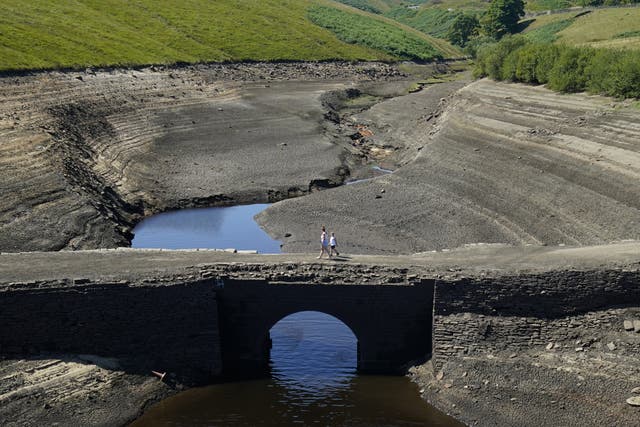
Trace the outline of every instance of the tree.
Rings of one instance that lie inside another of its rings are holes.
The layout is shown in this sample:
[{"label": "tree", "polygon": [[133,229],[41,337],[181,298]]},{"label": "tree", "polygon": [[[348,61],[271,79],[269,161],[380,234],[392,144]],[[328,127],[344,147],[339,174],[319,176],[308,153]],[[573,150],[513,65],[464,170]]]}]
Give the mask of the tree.
[{"label": "tree", "polygon": [[461,14],[456,17],[448,31],[446,38],[453,44],[463,47],[465,46],[471,37],[477,35],[478,29],[480,25],[478,18],[474,15],[466,14]]},{"label": "tree", "polygon": [[507,34],[511,34],[516,32],[518,28],[518,21],[524,14],[524,0],[493,0],[482,18],[482,27],[485,34],[494,38],[498,39]]}]

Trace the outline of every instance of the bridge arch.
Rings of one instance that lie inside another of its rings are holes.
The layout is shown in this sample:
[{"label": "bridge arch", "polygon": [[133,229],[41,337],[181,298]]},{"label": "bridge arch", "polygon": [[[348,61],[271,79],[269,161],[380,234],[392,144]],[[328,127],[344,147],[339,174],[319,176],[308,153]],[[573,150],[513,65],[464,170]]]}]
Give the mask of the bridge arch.
[{"label": "bridge arch", "polygon": [[[341,320],[334,316],[318,311],[299,311],[286,316],[279,320],[268,330],[268,338],[270,346],[270,367],[276,371],[292,373],[296,376],[296,371],[302,368],[306,369],[327,368],[355,369],[357,367],[358,341],[357,337],[351,328]],[[334,366],[327,366],[329,359]]]},{"label": "bridge arch", "polygon": [[305,311],[316,311],[333,316],[349,327],[356,337],[358,344],[357,368],[360,372],[377,373],[404,373],[407,367],[425,359],[431,351],[431,337],[433,306],[433,282],[419,283],[411,286],[389,285],[325,285],[298,283],[273,284],[259,280],[226,280],[223,288],[217,291],[222,363],[224,373],[231,376],[255,376],[266,375],[269,371],[270,342],[269,331],[278,321],[293,313]]}]

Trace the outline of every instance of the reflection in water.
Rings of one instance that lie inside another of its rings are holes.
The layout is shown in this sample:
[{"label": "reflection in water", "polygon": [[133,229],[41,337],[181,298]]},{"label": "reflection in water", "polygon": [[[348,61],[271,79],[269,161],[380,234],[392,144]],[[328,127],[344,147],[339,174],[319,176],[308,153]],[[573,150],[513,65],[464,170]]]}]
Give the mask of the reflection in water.
[{"label": "reflection in water", "polygon": [[292,426],[348,426],[359,427],[380,426],[399,427],[408,426],[458,427],[463,425],[432,408],[421,399],[416,386],[404,377],[380,376],[364,376],[356,374],[356,341],[351,331],[337,319],[318,312],[301,312],[283,319],[270,330],[273,343],[271,355],[272,378],[268,379],[221,384],[187,391],[157,404],[140,419],[133,423],[131,427],[164,426],[247,426],[283,427]]},{"label": "reflection in water", "polygon": [[275,383],[283,387],[285,400],[290,404],[302,407],[318,404],[328,407],[336,403],[344,407],[343,393],[349,388],[351,380],[356,376],[357,360],[357,340],[352,331],[338,319],[323,313],[315,312],[301,312],[286,317],[278,322],[270,331],[272,341],[271,358],[271,372]]},{"label": "reflection in water", "polygon": [[149,217],[136,226],[134,230],[133,248],[149,248],[182,249],[202,248],[217,249],[232,248],[242,250],[256,250],[262,253],[280,253],[280,242],[272,239],[261,229],[253,219],[255,215],[270,205],[267,204],[255,204],[238,206],[214,208],[187,209],[163,213]]}]

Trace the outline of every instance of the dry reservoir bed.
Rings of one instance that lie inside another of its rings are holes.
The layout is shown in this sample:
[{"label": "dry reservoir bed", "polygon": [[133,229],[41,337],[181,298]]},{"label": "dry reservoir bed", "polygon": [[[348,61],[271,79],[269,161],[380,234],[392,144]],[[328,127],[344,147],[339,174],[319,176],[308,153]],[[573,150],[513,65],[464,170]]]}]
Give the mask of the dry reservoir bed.
[{"label": "dry reservoir bed", "polygon": [[[325,223],[339,236],[342,253],[409,254],[482,243],[584,246],[640,238],[640,111],[630,103],[596,96],[556,94],[541,88],[485,81],[441,83],[404,96],[411,80],[394,66],[379,64],[255,64],[156,69],[34,74],[0,78],[0,252],[116,247],[129,245],[133,225],[146,215],[171,208],[279,201],[259,216],[258,222],[290,252],[315,252],[318,226]],[[444,364],[417,369],[415,379],[423,385],[426,398],[471,424],[489,425],[522,424],[522,418],[535,425],[634,425],[638,412],[622,403],[639,378],[636,366],[638,335],[622,329],[621,320],[638,317],[638,302],[620,307],[610,305],[551,317],[507,314],[471,311],[442,314],[444,330],[460,331],[461,342],[452,342]],[[108,361],[74,355],[42,360],[5,360],[0,363],[0,376],[17,384],[0,390],[11,415],[33,413],[33,420],[55,421],[55,417],[103,423],[109,412],[87,411],[87,402],[119,405],[118,390],[132,390],[132,405],[122,412],[124,420],[135,416],[147,403],[167,393],[148,379],[103,370]],[[454,274],[472,262],[479,278],[492,259],[464,251],[440,264]],[[339,186],[351,176],[359,176],[370,161],[394,168],[395,173],[347,186]],[[33,274],[31,264],[16,266],[6,257],[5,278]],[[51,272],[73,279],[63,265],[44,263],[37,276],[46,280]],[[334,105],[327,93],[357,88],[363,92]],[[599,272],[598,259],[615,248],[592,246],[590,268]],[[487,341],[480,332],[488,321],[502,332]],[[89,269],[110,268],[110,261],[99,253]],[[521,259],[523,247],[500,252],[507,259]],[[174,269],[204,262],[178,256]],[[418,262],[427,265],[449,255],[440,251]],[[550,261],[532,256],[525,269]],[[87,384],[86,393],[72,392],[75,382]],[[634,251],[626,268],[638,271]],[[58,413],[45,405],[70,408]],[[26,410],[32,401],[39,405],[37,411]],[[365,137],[349,138],[361,129]],[[520,339],[514,348],[510,336]],[[563,265],[570,270],[575,260]]]}]

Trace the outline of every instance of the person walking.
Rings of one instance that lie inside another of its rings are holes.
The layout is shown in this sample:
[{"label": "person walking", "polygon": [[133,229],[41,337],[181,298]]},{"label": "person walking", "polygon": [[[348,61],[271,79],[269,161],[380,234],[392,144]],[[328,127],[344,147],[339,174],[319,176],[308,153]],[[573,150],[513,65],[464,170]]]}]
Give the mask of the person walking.
[{"label": "person walking", "polygon": [[330,248],[329,255],[331,256],[335,251],[335,255],[339,257],[339,253],[336,248],[337,246],[337,241],[335,237],[335,233],[333,232],[331,232],[330,240],[329,242]]},{"label": "person walking", "polygon": [[322,226],[321,230],[322,230],[320,239],[321,245],[321,250],[320,255],[316,258],[320,259],[325,252],[329,258],[331,258],[331,255],[328,248],[328,241],[327,234],[325,228],[325,226]]}]

